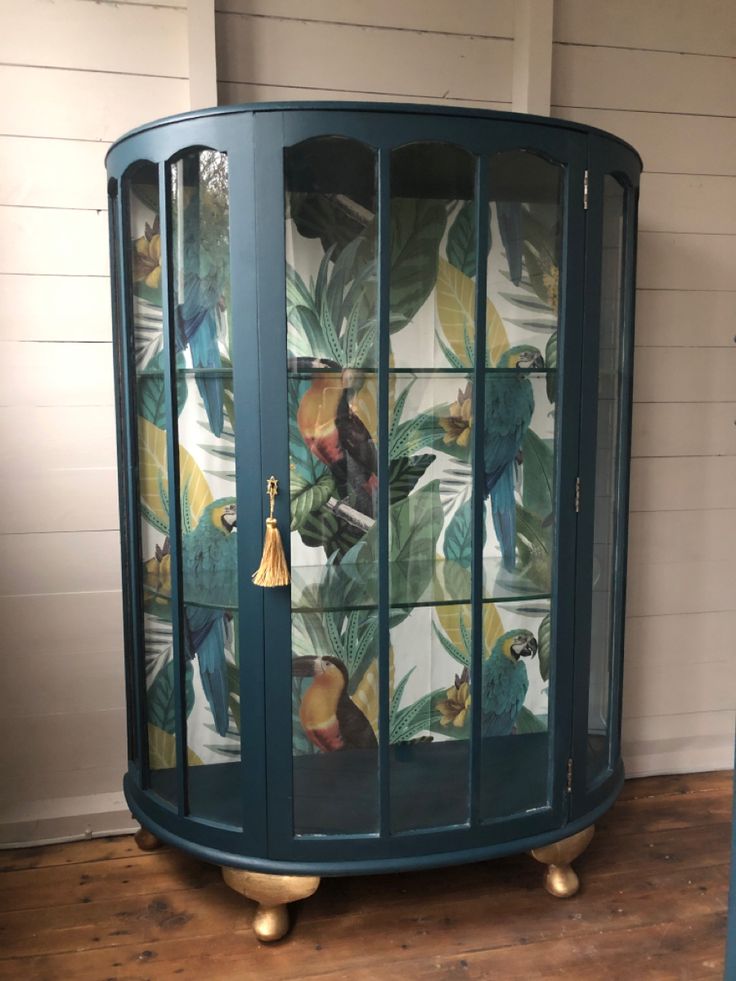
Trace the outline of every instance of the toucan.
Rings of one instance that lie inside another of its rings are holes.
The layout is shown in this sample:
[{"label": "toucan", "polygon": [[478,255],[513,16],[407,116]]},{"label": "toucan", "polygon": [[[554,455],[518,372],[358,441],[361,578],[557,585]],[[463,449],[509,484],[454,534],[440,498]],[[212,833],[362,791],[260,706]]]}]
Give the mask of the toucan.
[{"label": "toucan", "polygon": [[375,444],[367,428],[354,409],[353,400],[365,384],[365,376],[362,370],[350,367],[342,368],[336,363],[325,359],[297,358],[289,361],[290,370],[300,373],[309,371],[313,372],[311,385],[302,397],[297,412],[297,424],[305,444],[316,458],[326,465],[333,475],[338,493],[349,505],[369,518],[375,518],[377,487],[377,456]]},{"label": "toucan", "polygon": [[301,656],[293,659],[293,676],[299,678],[310,677],[314,679],[302,697],[299,717],[306,736],[317,748],[325,752],[354,748],[377,748],[377,738],[367,718],[348,695],[348,672],[342,661],[332,656]]}]

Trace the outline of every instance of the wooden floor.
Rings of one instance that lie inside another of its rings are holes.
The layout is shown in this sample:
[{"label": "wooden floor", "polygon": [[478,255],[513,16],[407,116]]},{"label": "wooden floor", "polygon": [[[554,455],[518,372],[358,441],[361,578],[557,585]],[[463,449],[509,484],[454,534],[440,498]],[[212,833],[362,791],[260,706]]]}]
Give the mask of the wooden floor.
[{"label": "wooden floor", "polygon": [[0,979],[33,979],[142,981],[146,979],[325,979],[375,980],[567,978],[576,981],[723,978],[732,775],[715,773],[682,777],[652,778],[628,782],[619,802],[602,821],[587,853],[576,864],[584,886],[571,900],[554,900],[541,889],[541,866],[523,856],[449,869],[369,877],[325,880],[315,896],[296,907],[292,934],[278,945],[260,946],[248,928],[253,906],[223,885],[218,870],[168,848],[141,854],[129,836],[0,853]]}]

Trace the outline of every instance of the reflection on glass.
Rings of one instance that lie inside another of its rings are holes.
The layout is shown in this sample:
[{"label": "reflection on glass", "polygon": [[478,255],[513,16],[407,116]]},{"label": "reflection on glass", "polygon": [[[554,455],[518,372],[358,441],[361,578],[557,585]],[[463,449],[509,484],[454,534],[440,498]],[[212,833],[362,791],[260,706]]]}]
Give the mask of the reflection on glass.
[{"label": "reflection on glass", "polygon": [[378,438],[376,249],[377,245],[375,152],[362,144],[344,138],[328,137],[308,141],[286,150],[286,291],[291,522],[293,691],[294,823],[296,834],[369,833],[378,829],[377,708],[378,661],[377,656]]},{"label": "reflection on glass", "polygon": [[391,623],[391,701],[390,724],[391,758],[391,823],[393,832],[467,823],[469,816],[469,744],[471,725],[470,665],[472,644],[471,609],[469,605],[447,605],[439,607],[422,607],[395,611]]},{"label": "reflection on glass", "polygon": [[484,604],[484,620],[482,692],[478,701],[482,713],[481,800],[481,815],[484,820],[492,820],[546,806],[549,800],[548,781],[549,754],[548,693],[554,668],[551,653],[551,621],[548,601],[534,603]]},{"label": "reflection on glass", "polygon": [[440,143],[415,143],[393,151],[391,158],[391,238],[390,311],[392,364],[398,368],[470,368],[474,361],[476,274],[475,158],[467,151],[453,145]]},{"label": "reflection on glass", "polygon": [[588,718],[589,746],[588,781],[593,782],[608,770],[610,681],[613,628],[613,613],[616,600],[614,580],[617,528],[616,512],[617,498],[616,474],[620,450],[621,326],[622,306],[624,187],[614,178],[606,174],[604,181],[602,251],[598,405],[595,497],[590,681]]},{"label": "reflection on glass", "polygon": [[154,164],[140,163],[127,173],[124,185],[129,223],[133,326],[137,406],[138,462],[138,486],[141,511],[140,538],[142,569],[142,593],[147,734],[151,789],[173,805],[177,803],[175,773],[176,760],[173,640],[169,599],[170,589],[169,519],[167,501],[168,468],[163,370],[163,343],[158,169]]},{"label": "reflection on glass", "polygon": [[190,810],[194,815],[229,824],[238,824],[238,787],[221,779],[222,765],[240,761],[240,715],[237,637],[237,513],[235,495],[235,435],[233,427],[233,389],[230,356],[230,316],[228,168],[226,154],[208,150],[189,151],[171,167],[173,309],[176,341],[176,402],[179,443],[180,519],[182,532],[182,564],[187,750],[188,754]]}]

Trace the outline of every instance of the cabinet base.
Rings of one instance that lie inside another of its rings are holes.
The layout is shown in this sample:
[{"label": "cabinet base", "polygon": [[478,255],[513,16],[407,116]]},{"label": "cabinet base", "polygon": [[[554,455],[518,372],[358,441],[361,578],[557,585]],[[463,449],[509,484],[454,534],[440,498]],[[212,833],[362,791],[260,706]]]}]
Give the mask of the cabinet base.
[{"label": "cabinet base", "polygon": [[134,836],[135,842],[139,849],[146,851],[153,851],[162,846],[162,842],[151,832],[146,828],[141,826]]},{"label": "cabinet base", "polygon": [[533,849],[528,853],[537,861],[547,866],[544,883],[546,890],[555,897],[568,898],[576,894],[580,886],[579,878],[570,864],[585,851],[594,835],[595,827],[592,825],[578,833],[549,845]]},{"label": "cabinet base", "polygon": [[223,879],[228,886],[245,897],[255,901],[258,905],[253,922],[253,928],[257,938],[263,942],[277,941],[286,935],[290,925],[288,909],[288,903],[307,898],[315,893],[320,883],[320,876],[301,876],[279,875],[254,872],[222,866]]}]

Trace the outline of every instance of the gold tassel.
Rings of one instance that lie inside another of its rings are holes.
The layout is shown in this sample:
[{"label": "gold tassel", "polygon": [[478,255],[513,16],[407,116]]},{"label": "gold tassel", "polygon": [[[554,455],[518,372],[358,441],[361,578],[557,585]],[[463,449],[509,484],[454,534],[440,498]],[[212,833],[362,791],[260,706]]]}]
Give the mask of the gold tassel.
[{"label": "gold tassel", "polygon": [[266,527],[263,551],[260,566],[252,576],[252,580],[255,585],[267,588],[289,585],[290,578],[282,541],[274,513],[275,498],[278,493],[278,480],[272,475],[267,481],[267,493],[270,499],[270,513],[266,521]]}]

